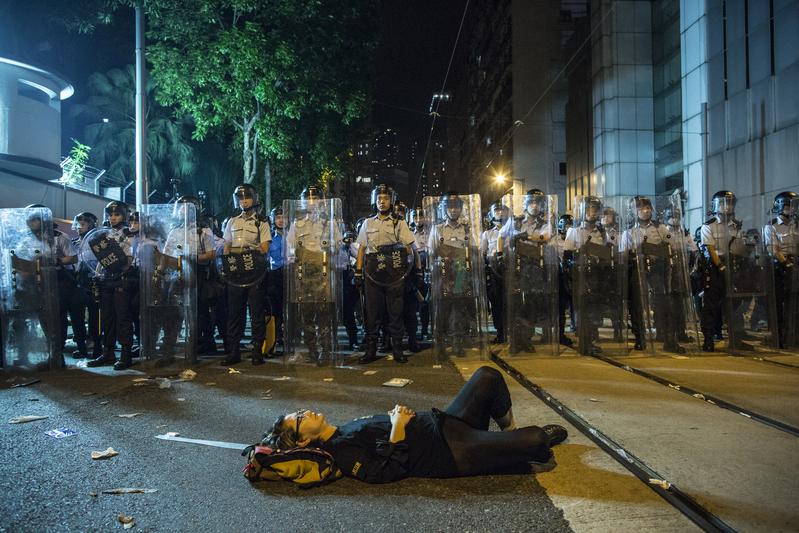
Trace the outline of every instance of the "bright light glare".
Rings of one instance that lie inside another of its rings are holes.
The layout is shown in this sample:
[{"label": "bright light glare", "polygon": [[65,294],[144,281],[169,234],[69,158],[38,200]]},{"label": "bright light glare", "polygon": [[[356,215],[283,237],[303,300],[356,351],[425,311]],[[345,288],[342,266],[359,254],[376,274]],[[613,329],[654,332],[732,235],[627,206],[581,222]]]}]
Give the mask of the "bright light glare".
[{"label": "bright light glare", "polygon": [[498,184],[503,183],[505,182],[506,176],[503,174],[498,174],[495,176],[495,180]]}]

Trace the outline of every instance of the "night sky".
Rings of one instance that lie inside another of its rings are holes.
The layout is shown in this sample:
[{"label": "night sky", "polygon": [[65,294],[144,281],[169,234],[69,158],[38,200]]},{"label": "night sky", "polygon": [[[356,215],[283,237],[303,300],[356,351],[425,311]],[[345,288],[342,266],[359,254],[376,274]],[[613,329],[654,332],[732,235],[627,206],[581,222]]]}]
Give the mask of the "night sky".
[{"label": "night sky", "polygon": [[[406,142],[412,138],[424,140],[430,127],[430,118],[427,113],[432,94],[440,91],[466,0],[383,0],[381,4],[381,19],[374,22],[380,25],[381,39],[376,64],[375,104],[372,117],[373,126],[397,128]],[[134,31],[132,11],[124,9],[117,12],[113,26],[98,26],[92,36],[70,34],[48,19],[49,6],[62,3],[43,0],[21,3],[10,0],[0,0],[0,54],[50,69],[62,75],[75,86],[76,94],[65,102],[62,115],[64,147],[67,151],[71,143],[70,138],[80,135],[82,125],[75,124],[69,112],[71,106],[82,102],[86,96],[85,85],[89,74],[134,63]]]}]

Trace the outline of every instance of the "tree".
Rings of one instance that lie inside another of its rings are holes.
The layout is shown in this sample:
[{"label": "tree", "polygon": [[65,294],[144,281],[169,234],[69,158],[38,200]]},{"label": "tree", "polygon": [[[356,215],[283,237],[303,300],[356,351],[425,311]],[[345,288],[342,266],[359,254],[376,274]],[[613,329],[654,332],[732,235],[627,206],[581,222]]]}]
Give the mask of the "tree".
[{"label": "tree", "polygon": [[[148,59],[152,62],[152,76],[159,80],[158,100],[191,115],[195,121],[194,138],[201,139],[214,128],[233,128],[241,151],[243,180],[249,183],[255,181],[259,154],[271,160],[284,160],[305,153],[314,161],[333,159],[341,152],[338,145],[319,138],[347,139],[347,130],[369,110],[375,38],[376,3],[370,0],[353,0],[346,2],[323,2],[319,0],[152,0],[147,3],[149,31]],[[312,148],[314,153],[301,152],[305,148]]]},{"label": "tree", "polygon": [[[93,164],[106,169],[109,174],[122,177],[127,181],[135,180],[135,69],[131,64],[123,69],[113,69],[105,73],[95,73],[90,76],[88,84],[90,94],[85,104],[76,106],[74,111],[76,115],[89,121],[84,130],[85,141],[92,147],[90,159]],[[195,168],[195,157],[190,141],[191,121],[189,117],[175,118],[173,112],[168,108],[157,104],[153,97],[156,87],[155,80],[149,79],[147,86],[147,106],[146,127],[148,176],[152,187],[164,191],[169,190],[169,180],[174,177],[181,178],[190,177]]]}]

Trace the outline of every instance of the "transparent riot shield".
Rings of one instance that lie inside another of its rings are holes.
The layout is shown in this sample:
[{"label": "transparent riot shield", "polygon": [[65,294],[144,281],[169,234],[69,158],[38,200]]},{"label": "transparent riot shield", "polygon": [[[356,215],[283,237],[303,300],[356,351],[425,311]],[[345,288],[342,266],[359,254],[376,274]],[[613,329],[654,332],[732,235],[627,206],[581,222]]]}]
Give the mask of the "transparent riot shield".
[{"label": "transparent riot shield", "polygon": [[718,233],[718,250],[723,266],[724,295],[723,300],[724,321],[728,334],[727,352],[737,355],[747,355],[755,352],[772,350],[778,346],[778,333],[772,260],[766,249],[760,224],[766,210],[763,197],[751,197],[737,200],[720,199],[717,210],[720,214],[713,232]]},{"label": "transparent riot shield", "polygon": [[283,251],[286,262],[284,269],[285,283],[285,354],[287,363],[310,363],[318,366],[340,365],[344,362],[337,352],[337,338],[342,294],[342,262],[337,260],[340,248],[342,212],[340,198],[322,200],[285,200],[283,206],[285,220],[288,228],[283,244]]},{"label": "transparent riot shield", "polygon": [[540,196],[514,195],[508,199],[512,215],[503,229],[502,241],[498,246],[507,248],[506,269],[506,291],[509,350],[510,355],[533,354],[558,355],[558,282],[559,256],[551,241],[557,234],[557,195]]},{"label": "transparent riot shield", "polygon": [[775,299],[779,332],[779,344],[782,349],[795,350],[799,348],[799,263],[799,204],[799,198],[795,198],[779,211],[773,209],[764,233],[767,248],[771,257],[775,272]]},{"label": "transparent riot shield", "polygon": [[7,371],[58,368],[64,365],[61,352],[56,265],[56,252],[53,235],[52,215],[48,208],[31,208],[27,209],[0,209],[0,319],[2,323],[3,367]]},{"label": "transparent riot shield", "polygon": [[480,357],[487,355],[485,334],[486,300],[484,270],[479,250],[481,226],[480,196],[476,195],[447,195],[439,197],[424,197],[423,202],[424,210],[432,219],[429,241],[429,257],[431,272],[431,306],[433,325],[434,349],[438,359],[445,358],[451,348],[451,354],[457,357],[467,356]]},{"label": "transparent riot shield", "polygon": [[203,231],[196,223],[195,205],[188,203],[170,204],[145,204],[140,207],[140,241],[137,247],[137,258],[139,266],[141,343],[141,356],[148,359],[159,357],[183,357],[186,363],[194,363],[197,355],[196,345],[198,336],[197,321],[197,256]]},{"label": "transparent riot shield", "polygon": [[629,263],[629,293],[628,304],[632,334],[639,347],[651,355],[662,352],[673,353],[698,352],[698,325],[690,290],[688,265],[689,261],[689,244],[687,235],[682,226],[682,211],[680,195],[628,198],[624,200],[627,206],[627,227],[623,234],[621,244]]},{"label": "transparent riot shield", "polygon": [[577,321],[578,351],[585,355],[604,353],[611,355],[623,355],[628,352],[627,323],[628,263],[620,247],[621,231],[627,224],[622,219],[622,198],[603,198],[585,196],[575,198],[576,214],[574,227],[569,229],[564,246],[564,262],[572,281],[572,294]]}]

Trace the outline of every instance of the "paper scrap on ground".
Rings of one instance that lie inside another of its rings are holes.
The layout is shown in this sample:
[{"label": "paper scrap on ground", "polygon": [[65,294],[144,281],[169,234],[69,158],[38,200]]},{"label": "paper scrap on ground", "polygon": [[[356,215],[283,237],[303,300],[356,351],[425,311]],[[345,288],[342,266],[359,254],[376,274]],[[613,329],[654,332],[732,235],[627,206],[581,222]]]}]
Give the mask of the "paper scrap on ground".
[{"label": "paper scrap on ground", "polygon": [[48,416],[38,415],[26,415],[24,416],[15,417],[9,420],[9,424],[18,424],[30,422],[49,418]]},{"label": "paper scrap on ground", "polygon": [[108,459],[120,454],[111,447],[108,447],[105,451],[91,451],[91,458],[94,460]]},{"label": "paper scrap on ground", "polygon": [[131,516],[127,516],[123,514],[118,514],[118,521],[123,525],[123,529],[130,529],[135,526],[135,519]]},{"label": "paper scrap on ground", "polygon": [[229,367],[228,369],[228,373],[231,374],[241,374],[241,371],[238,370],[232,367]]},{"label": "paper scrap on ground", "polygon": [[198,439],[194,439],[176,436],[172,436],[169,433],[161,435],[156,435],[155,438],[166,440],[189,443],[199,444],[209,446],[229,449],[242,450],[248,446],[247,444],[227,442],[223,441],[217,441]]},{"label": "paper scrap on ground", "polygon": [[196,372],[190,369],[186,369],[179,374],[179,377],[185,380],[191,380],[195,378],[197,374]]},{"label": "paper scrap on ground", "polygon": [[363,375],[373,375],[377,373],[377,370],[368,370],[363,372]]},{"label": "paper scrap on ground", "polygon": [[122,495],[123,494],[146,493],[153,493],[157,491],[157,489],[137,488],[115,488],[101,491],[104,494]]},{"label": "paper scrap on ground", "polygon": [[441,369],[442,367],[442,365],[438,364],[435,365],[434,364],[432,368],[437,369]]},{"label": "paper scrap on ground", "polygon": [[29,381],[12,385],[12,388],[26,387],[40,382],[42,380],[38,379],[34,379]]},{"label": "paper scrap on ground", "polygon": [[183,402],[184,400],[185,402],[185,398],[177,398],[177,401]]},{"label": "paper scrap on ground", "polygon": [[53,437],[59,439],[67,437],[76,435],[77,431],[68,428],[62,427],[63,428],[58,428],[51,430],[45,432],[45,434]]},{"label": "paper scrap on ground", "polygon": [[403,387],[413,382],[411,379],[403,378],[393,378],[388,381],[383,383],[383,386],[394,387]]},{"label": "paper scrap on ground", "polygon": [[116,415],[117,417],[124,418],[132,418],[140,415],[143,413],[138,412],[136,413],[122,414]]},{"label": "paper scrap on ground", "polygon": [[334,378],[330,377],[326,378],[323,378],[323,381],[328,382],[333,382],[334,380]]},{"label": "paper scrap on ground", "polygon": [[171,382],[169,379],[165,378],[158,378],[157,380],[159,383],[159,389],[166,389],[171,388]]},{"label": "paper scrap on ground", "polygon": [[291,377],[287,376],[282,376],[280,377],[270,378],[274,381],[286,381],[291,380]]},{"label": "paper scrap on ground", "polygon": [[140,383],[149,382],[150,380],[150,378],[136,378],[131,381],[134,383]]},{"label": "paper scrap on ground", "polygon": [[667,490],[671,487],[670,483],[664,480],[654,479],[655,478],[650,478],[648,483],[655,485],[660,486],[662,489]]},{"label": "paper scrap on ground", "polygon": [[589,401],[594,402],[599,402],[601,401],[595,398],[589,398]]},{"label": "paper scrap on ground", "polygon": [[100,405],[106,405],[110,403],[110,401],[108,400],[103,401],[99,402]]}]

